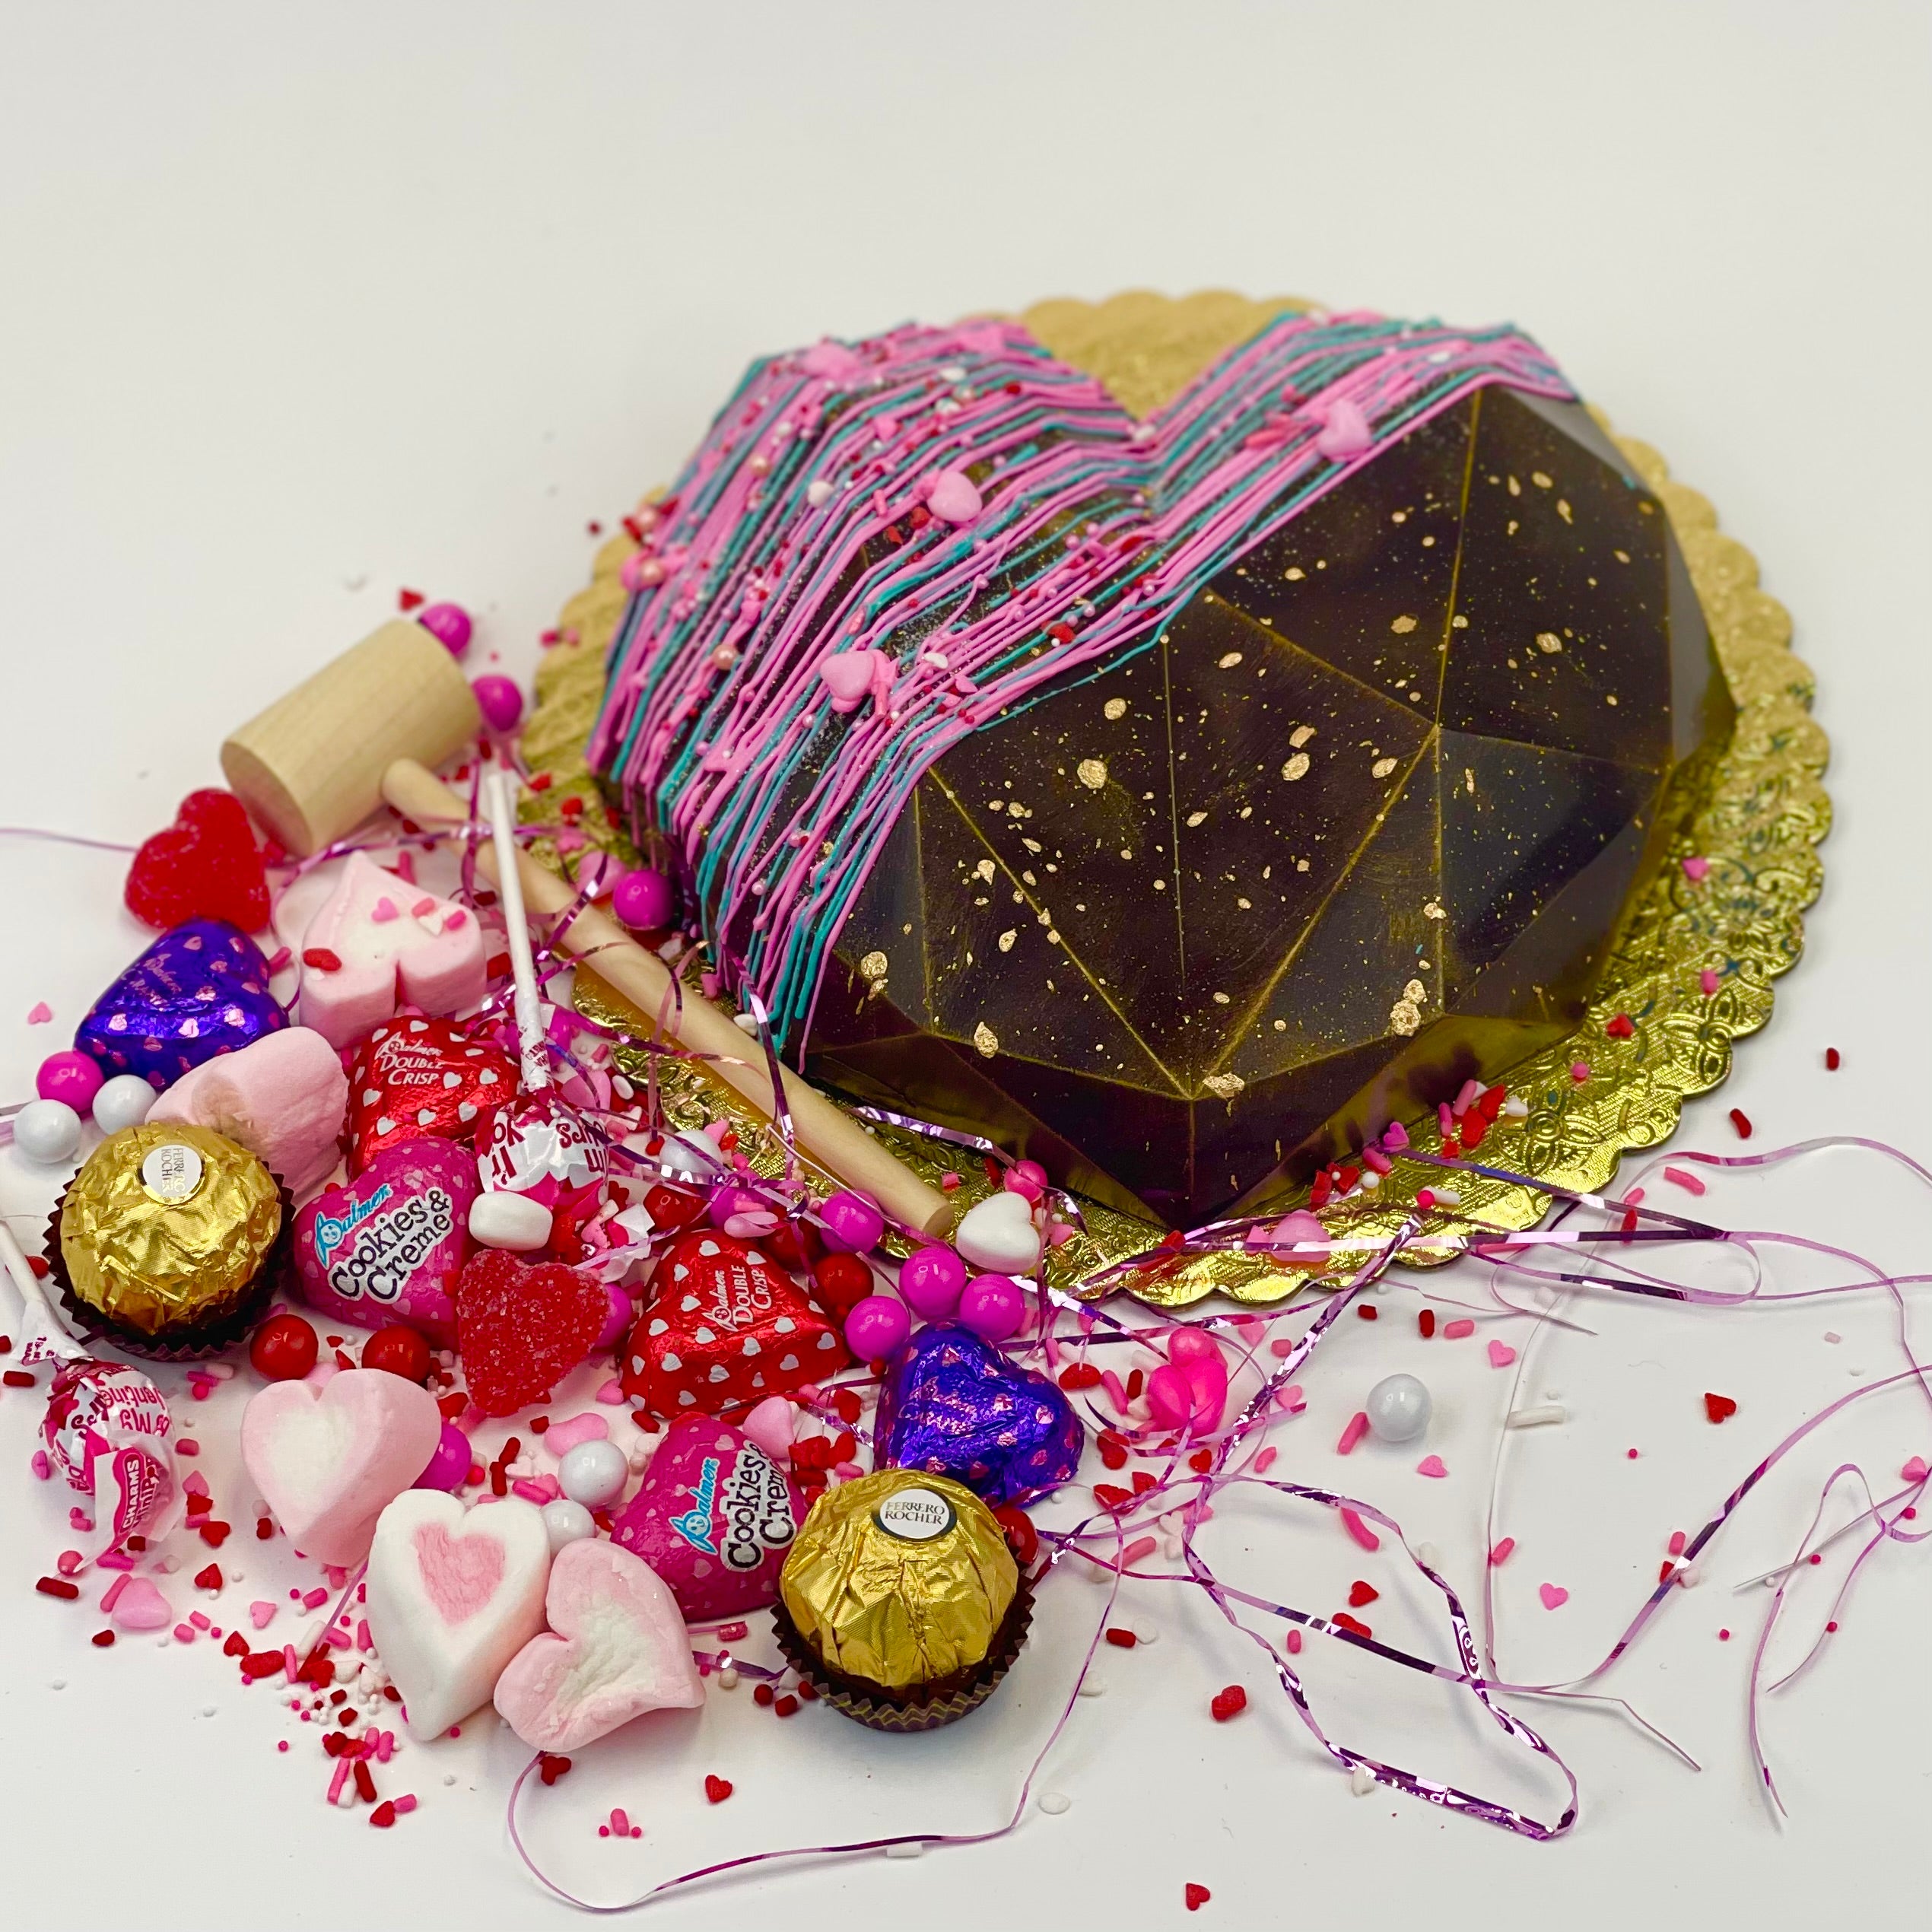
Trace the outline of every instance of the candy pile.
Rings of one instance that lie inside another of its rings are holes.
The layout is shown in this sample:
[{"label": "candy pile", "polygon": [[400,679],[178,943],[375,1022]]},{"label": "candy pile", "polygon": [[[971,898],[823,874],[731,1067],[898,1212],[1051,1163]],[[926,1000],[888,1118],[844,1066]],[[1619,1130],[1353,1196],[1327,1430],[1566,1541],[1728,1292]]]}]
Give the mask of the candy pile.
[{"label": "candy pile", "polygon": [[[744,1681],[780,1717],[814,1702],[888,1732],[958,1721],[996,1693],[1038,1618],[1092,1615],[1041,1587],[1057,1569],[1197,1587],[1260,1645],[1292,1707],[1361,1790],[1384,1784],[1540,1838],[1575,1819],[1575,1785],[1543,1740],[1503,1705],[1466,1614],[1435,1563],[1371,1504],[1271,1476],[1317,1347],[1399,1258],[1404,1242],[1352,1238],[1349,1219],[1401,1161],[1433,1163],[1432,1200],[1449,1206],[1479,1150],[1503,1174],[1521,1101],[1473,1082],[1442,1110],[1447,1155],[1422,1155],[1396,1122],[1315,1177],[1311,1210],[1171,1234],[1075,1298],[1047,1285],[1043,1258],[1079,1207],[1032,1161],[986,1155],[995,1187],[939,1240],[797,1157],[774,1179],[755,1172],[723,1110],[701,1132],[672,1130],[655,1089],[616,1070],[612,1038],[553,1000],[561,926],[526,915],[516,860],[517,693],[501,678],[478,680],[486,731],[452,776],[473,802],[461,822],[379,821],[302,860],[263,844],[228,793],[198,792],[135,857],[126,899],[161,933],[95,1003],[10,1123],[16,1149],[68,1175],[38,1256],[0,1239],[29,1327],[10,1387],[52,1378],[35,1474],[69,1491],[71,1538],[38,1587],[103,1618],[97,1645],[136,1632],[216,1643],[320,1746],[327,1797],[386,1828],[417,1806],[392,1767],[494,1705],[551,1787],[577,1753],[649,1711],[690,1708]],[[1458,1686],[1511,1741],[1548,1760],[1571,1795],[1547,1820],[1365,1756],[1320,1730],[1294,1663],[1307,1633],[1355,1645]],[[1365,1578],[1326,1615],[1229,1587],[1196,1549],[1197,1533],[1237,1486],[1327,1511],[1360,1552],[1400,1551],[1439,1598],[1460,1670],[1394,1648],[1360,1616],[1381,1593]],[[1615,1257],[1633,1244],[1740,1238],[1643,1203],[1636,1187],[1617,1203],[1573,1196],[1545,1234],[1466,1238],[1498,1270],[1537,1279],[1526,1255],[1553,1246],[1562,1283],[1659,1293]],[[1217,1243],[1260,1248],[1330,1292],[1270,1314],[1221,1311],[1181,1323],[1104,1298]],[[253,1498],[216,1499],[154,1377],[182,1378],[191,1403],[237,1377],[250,1384],[238,1446]],[[1432,1403],[1419,1378],[1395,1373],[1367,1387],[1340,1442],[1426,1443]],[[315,1580],[284,1603],[237,1599],[234,1539],[291,1545]],[[583,891],[662,939],[680,900],[661,874],[605,868]],[[1628,1637],[1660,1607],[1744,1492],[1673,1548]],[[1929,1479],[1916,1459],[1869,1524],[1900,1540]],[[416,620],[459,652],[469,620],[443,605]],[[1109,1596],[1088,1649],[1133,1648]],[[1477,1323],[1422,1309],[1420,1336],[1462,1339]],[[1232,1684],[1209,1714],[1226,1722],[1248,1702]],[[585,1371],[595,1396],[579,1409],[558,1393]],[[1489,1362],[1507,1370],[1518,1349],[1489,1339]],[[453,872],[442,891],[418,882],[418,864]],[[1671,1286],[1676,1300],[1748,1299]]]}]

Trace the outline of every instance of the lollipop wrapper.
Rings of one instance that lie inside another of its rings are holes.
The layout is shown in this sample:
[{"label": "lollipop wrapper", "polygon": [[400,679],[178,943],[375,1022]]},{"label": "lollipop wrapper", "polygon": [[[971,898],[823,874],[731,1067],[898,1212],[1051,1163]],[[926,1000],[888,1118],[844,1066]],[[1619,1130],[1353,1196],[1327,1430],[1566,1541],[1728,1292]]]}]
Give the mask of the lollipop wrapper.
[{"label": "lollipop wrapper", "polygon": [[608,1141],[600,1130],[554,1095],[547,1092],[526,1098],[497,1115],[481,1146],[477,1165],[482,1184],[491,1191],[526,1193],[553,1207],[601,1183],[608,1171]]},{"label": "lollipop wrapper", "polygon": [[79,1533],[83,1555],[93,1558],[119,1546],[132,1535],[158,1537],[172,1529],[182,1515],[183,1498],[170,1440],[173,1426],[165,1400],[148,1378],[129,1367],[81,1356],[65,1362],[56,1374],[40,1430],[50,1462],[72,1489],[91,1499],[92,1529]]},{"label": "lollipop wrapper", "polygon": [[772,1457],[738,1428],[709,1417],[688,1416],[672,1423],[653,1456],[640,1489],[615,1520],[612,1539],[643,1559],[670,1588],[685,1617],[695,1621],[729,1617],[770,1604],[777,1597],[780,1572],[805,1512],[803,1495]]}]

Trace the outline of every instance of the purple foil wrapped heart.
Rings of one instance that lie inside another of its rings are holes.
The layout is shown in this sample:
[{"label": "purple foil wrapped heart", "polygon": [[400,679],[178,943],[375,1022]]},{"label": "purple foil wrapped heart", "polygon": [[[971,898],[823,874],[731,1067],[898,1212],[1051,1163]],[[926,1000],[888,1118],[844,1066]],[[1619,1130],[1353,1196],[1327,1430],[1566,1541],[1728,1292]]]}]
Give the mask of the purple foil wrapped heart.
[{"label": "purple foil wrapped heart", "polygon": [[285,1012],[269,989],[269,964],[256,945],[236,926],[220,920],[197,919],[178,926],[157,939],[102,994],[78,1028],[75,1044],[95,1060],[108,1075],[135,1072],[160,1089],[208,1059],[244,1047],[288,1025]]},{"label": "purple foil wrapped heart", "polygon": [[879,1463],[950,1476],[996,1506],[1052,1490],[1075,1475],[1083,1447],[1083,1430],[1063,1393],[1044,1376],[1015,1365],[999,1350],[961,1326],[949,1323],[926,1327],[914,1335],[888,1365],[875,1418]]}]

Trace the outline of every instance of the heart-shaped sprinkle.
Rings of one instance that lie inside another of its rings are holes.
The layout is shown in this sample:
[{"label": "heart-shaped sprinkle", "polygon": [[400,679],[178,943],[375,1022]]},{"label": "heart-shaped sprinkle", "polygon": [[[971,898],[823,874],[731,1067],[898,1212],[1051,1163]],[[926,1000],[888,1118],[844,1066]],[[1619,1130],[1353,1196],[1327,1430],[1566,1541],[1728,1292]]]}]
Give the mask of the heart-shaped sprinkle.
[{"label": "heart-shaped sprinkle", "polygon": [[708,1773],[704,1778],[704,1790],[708,1802],[715,1804],[725,1801],[732,1795],[734,1787],[732,1782]]},{"label": "heart-shaped sprinkle", "polygon": [[668,1585],[687,1618],[710,1621],[761,1608],[776,1600],[779,1573],[806,1511],[802,1494],[772,1457],[738,1428],[714,1418],[688,1416],[671,1423],[653,1455],[637,1493],[624,1506],[612,1525],[612,1540],[643,1560]]},{"label": "heart-shaped sprinkle", "polygon": [[1570,1593],[1565,1587],[1545,1581],[1539,1586],[1539,1597],[1546,1610],[1555,1610],[1568,1602]]},{"label": "heart-shaped sprinkle", "polygon": [[114,1623],[122,1629],[135,1632],[148,1632],[166,1628],[175,1620],[173,1609],[155,1584],[145,1577],[129,1576],[114,1596],[110,1613]]},{"label": "heart-shaped sprinkle", "polygon": [[[749,1406],[764,1393],[788,1391],[809,1378],[796,1354],[787,1354],[773,1371],[766,1365],[780,1333],[796,1333],[821,1356],[809,1373],[822,1377],[849,1359],[829,1320],[790,1275],[752,1248],[723,1234],[695,1231],[678,1237],[661,1260],[653,1282],[655,1298],[624,1344],[622,1383],[627,1397],[656,1416],[671,1416],[693,1406],[714,1415]],[[759,1355],[746,1357],[742,1345],[748,1337],[759,1343]],[[673,1282],[684,1291],[673,1304],[663,1290]]]},{"label": "heart-shaped sprinkle", "polygon": [[517,1736],[534,1750],[563,1752],[576,1750],[650,1710],[698,1708],[705,1697],[683,1619],[666,1584],[630,1552],[595,1538],[566,1545],[552,1562],[544,1605],[550,1632],[532,1637],[502,1671],[495,1686],[495,1707]]},{"label": "heart-shaped sprinkle", "polygon": [[1901,1478],[1908,1483],[1924,1482],[1930,1473],[1926,1459],[1915,1455],[1902,1467]]},{"label": "heart-shaped sprinkle", "polygon": [[221,920],[197,919],[178,926],[153,942],[101,995],[77,1029],[75,1044],[110,1074],[134,1072],[162,1088],[204,1062],[243,1047],[287,1026],[286,1015],[269,989],[269,962],[246,934]]},{"label": "heart-shaped sprinkle", "polygon": [[1517,1359],[1517,1352],[1514,1347],[1498,1339],[1491,1339],[1487,1345],[1488,1356],[1492,1367],[1499,1369],[1509,1366]]},{"label": "heart-shaped sprinkle", "polygon": [[456,1339],[456,1307],[447,1285],[461,1267],[469,1246],[466,1231],[469,1208],[479,1192],[473,1157],[449,1139],[423,1138],[395,1142],[383,1149],[354,1180],[326,1190],[297,1212],[294,1230],[294,1260],[304,1300],[329,1317],[373,1329],[399,1320],[418,1329],[439,1346],[453,1346]]},{"label": "heart-shaped sprinkle", "polygon": [[460,1026],[440,1018],[405,1027],[392,1025],[375,1028],[357,1048],[351,1074],[353,1096],[348,1122],[352,1171],[365,1168],[386,1144],[429,1134],[472,1144],[488,1126],[510,1086],[494,1085],[494,1076],[514,1072],[507,1057],[493,1045],[474,1043]]},{"label": "heart-shaped sprinkle", "polygon": [[1348,1600],[1351,1608],[1360,1609],[1378,1600],[1380,1592],[1365,1581],[1358,1580],[1351,1584]]},{"label": "heart-shaped sprinkle", "polygon": [[506,1416],[548,1396],[567,1374],[588,1357],[609,1311],[609,1293],[598,1279],[558,1264],[526,1265],[505,1250],[485,1249],[464,1266],[455,1290],[459,1344],[470,1398],[486,1415]]},{"label": "heart-shaped sprinkle", "polygon": [[1706,1392],[1703,1398],[1708,1419],[1712,1424],[1721,1424],[1737,1412],[1738,1405],[1733,1399],[1722,1395]]},{"label": "heart-shaped sprinkle", "polygon": [[1449,1473],[1439,1455],[1432,1454],[1422,1460],[1417,1466],[1417,1473],[1425,1477],[1438,1479],[1447,1477]]},{"label": "heart-shaped sprinkle", "polygon": [[1050,1491],[1072,1478],[1078,1467],[1085,1438],[1076,1416],[1063,1392],[1045,1377],[1011,1362],[1001,1351],[961,1325],[949,1323],[925,1328],[913,1336],[887,1366],[875,1424],[880,1463],[953,1476],[997,1506]]},{"label": "heart-shaped sprinkle", "polygon": [[183,800],[171,827],[145,841],[137,853],[126,882],[124,898],[129,910],[145,924],[164,930],[198,919],[221,920],[252,933],[269,923],[269,900],[262,859],[245,810],[238,799],[225,790],[210,789],[196,791]]}]

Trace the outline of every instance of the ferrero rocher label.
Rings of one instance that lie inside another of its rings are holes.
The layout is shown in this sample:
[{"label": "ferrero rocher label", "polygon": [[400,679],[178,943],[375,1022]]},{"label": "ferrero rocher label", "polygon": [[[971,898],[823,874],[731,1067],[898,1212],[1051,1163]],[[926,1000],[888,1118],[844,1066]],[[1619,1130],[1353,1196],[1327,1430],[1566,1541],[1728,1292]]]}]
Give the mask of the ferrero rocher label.
[{"label": "ferrero rocher label", "polygon": [[278,1187],[261,1161],[234,1142],[208,1129],[185,1124],[141,1124],[113,1134],[94,1152],[71,1184],[62,1203],[59,1230],[62,1257],[75,1298],[110,1321],[145,1335],[214,1325],[237,1308],[257,1277],[281,1229],[282,1212]]},{"label": "ferrero rocher label", "polygon": [[968,1670],[986,1658],[1016,1594],[1018,1570],[999,1524],[984,1501],[960,1483],[926,1472],[888,1468],[829,1490],[812,1507],[780,1578],[783,1601],[797,1629],[830,1667],[893,1690],[904,1690]]}]

